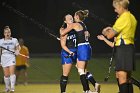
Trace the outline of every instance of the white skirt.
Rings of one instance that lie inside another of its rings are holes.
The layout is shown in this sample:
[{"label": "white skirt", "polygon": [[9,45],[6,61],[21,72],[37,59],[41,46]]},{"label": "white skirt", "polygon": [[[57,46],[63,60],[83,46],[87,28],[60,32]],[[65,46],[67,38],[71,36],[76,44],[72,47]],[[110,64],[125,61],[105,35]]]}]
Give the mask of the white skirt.
[{"label": "white skirt", "polygon": [[15,55],[9,54],[2,54],[1,57],[1,63],[2,67],[8,67],[14,65],[16,65],[16,62]]}]

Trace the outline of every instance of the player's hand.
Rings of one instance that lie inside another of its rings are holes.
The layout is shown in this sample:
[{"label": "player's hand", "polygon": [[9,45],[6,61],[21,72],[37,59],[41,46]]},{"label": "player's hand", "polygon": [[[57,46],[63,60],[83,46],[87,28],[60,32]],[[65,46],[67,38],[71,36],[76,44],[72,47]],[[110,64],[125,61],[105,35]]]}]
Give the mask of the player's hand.
[{"label": "player's hand", "polygon": [[99,35],[96,37],[100,40],[105,40],[105,37],[103,35]]},{"label": "player's hand", "polygon": [[74,56],[74,52],[70,52],[70,54],[69,52],[70,56]]},{"label": "player's hand", "polygon": [[85,33],[85,37],[90,37],[90,33],[87,31],[83,32]]},{"label": "player's hand", "polygon": [[59,31],[60,31],[60,35],[64,29],[64,28],[61,27]]},{"label": "player's hand", "polygon": [[16,50],[14,54],[16,55],[16,56],[20,54],[19,51],[20,50]]}]

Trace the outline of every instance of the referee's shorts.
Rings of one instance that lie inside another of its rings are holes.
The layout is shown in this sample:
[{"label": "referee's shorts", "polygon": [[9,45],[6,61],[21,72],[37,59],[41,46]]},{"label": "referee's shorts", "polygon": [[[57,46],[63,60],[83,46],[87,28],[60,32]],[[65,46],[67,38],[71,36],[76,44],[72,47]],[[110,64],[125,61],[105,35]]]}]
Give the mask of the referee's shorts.
[{"label": "referee's shorts", "polygon": [[115,70],[118,71],[134,71],[135,69],[135,57],[134,59],[135,55],[134,50],[134,45],[130,44],[132,45],[126,45],[116,46],[116,50],[115,61],[115,68],[116,66]]}]

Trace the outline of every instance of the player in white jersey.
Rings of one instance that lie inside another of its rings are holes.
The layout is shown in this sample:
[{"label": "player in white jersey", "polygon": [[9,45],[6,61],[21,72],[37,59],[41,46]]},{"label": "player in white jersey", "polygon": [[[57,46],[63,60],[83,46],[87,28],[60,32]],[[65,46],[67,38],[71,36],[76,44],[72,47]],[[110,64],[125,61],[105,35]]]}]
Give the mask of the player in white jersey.
[{"label": "player in white jersey", "polygon": [[[1,64],[3,68],[4,74],[4,76],[5,88],[6,86],[5,91],[7,92],[14,93],[15,87],[16,76],[15,75],[15,66],[16,62],[15,55],[18,55],[19,53],[20,47],[17,39],[16,38],[12,38],[11,35],[11,31],[9,27],[10,26],[5,26],[4,31],[4,38],[2,39],[0,39],[0,43],[1,57]],[[14,52],[9,52],[12,51]],[[11,51],[8,51],[9,50]]]}]

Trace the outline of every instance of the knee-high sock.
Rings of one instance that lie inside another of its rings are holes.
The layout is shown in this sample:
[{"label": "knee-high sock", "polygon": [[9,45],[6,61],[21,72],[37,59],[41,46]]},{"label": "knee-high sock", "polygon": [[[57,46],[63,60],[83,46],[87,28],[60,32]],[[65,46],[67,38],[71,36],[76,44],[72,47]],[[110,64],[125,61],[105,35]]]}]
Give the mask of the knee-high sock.
[{"label": "knee-high sock", "polygon": [[83,74],[79,76],[81,77],[80,78],[83,88],[84,91],[90,90],[88,82],[87,78],[86,80],[86,76],[87,75]]},{"label": "knee-high sock", "polygon": [[11,75],[10,76],[11,88],[13,91],[15,88],[16,76],[15,74]]},{"label": "knee-high sock", "polygon": [[87,72],[86,75],[86,79],[87,79],[91,82],[94,87],[95,87],[95,84],[96,82],[93,76],[90,72]]},{"label": "knee-high sock", "polygon": [[128,93],[133,93],[133,87],[132,83],[128,83],[129,91]]},{"label": "knee-high sock", "polygon": [[64,76],[62,75],[60,79],[60,85],[61,93],[65,92],[66,90],[67,83],[68,79],[68,76]]},{"label": "knee-high sock", "polygon": [[5,77],[4,75],[4,80],[6,89],[10,89],[10,78],[9,77]]},{"label": "knee-high sock", "polygon": [[120,93],[129,93],[129,90],[128,83],[122,83],[124,84],[120,84]]}]

